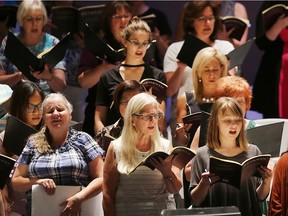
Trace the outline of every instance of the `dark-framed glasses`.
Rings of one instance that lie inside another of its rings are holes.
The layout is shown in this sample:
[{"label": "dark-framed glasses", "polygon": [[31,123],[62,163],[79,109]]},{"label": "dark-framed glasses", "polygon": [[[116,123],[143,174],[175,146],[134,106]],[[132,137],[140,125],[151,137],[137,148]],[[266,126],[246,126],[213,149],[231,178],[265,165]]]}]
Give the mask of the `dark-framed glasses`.
[{"label": "dark-framed glasses", "polygon": [[36,105],[32,104],[28,104],[26,109],[28,113],[34,113],[36,110],[37,108],[38,111],[42,111],[41,110],[42,103]]},{"label": "dark-framed glasses", "polygon": [[159,120],[163,117],[163,113],[159,112],[159,113],[146,114],[142,114],[138,113],[133,114],[133,116],[135,116],[144,120],[145,121],[152,121],[153,119],[153,118],[157,120]]},{"label": "dark-framed glasses", "polygon": [[128,39],[126,40],[131,43],[134,47],[139,48],[143,46],[144,48],[148,49],[149,48],[151,43],[147,41],[146,42],[142,42],[142,43],[136,40],[132,40]]}]

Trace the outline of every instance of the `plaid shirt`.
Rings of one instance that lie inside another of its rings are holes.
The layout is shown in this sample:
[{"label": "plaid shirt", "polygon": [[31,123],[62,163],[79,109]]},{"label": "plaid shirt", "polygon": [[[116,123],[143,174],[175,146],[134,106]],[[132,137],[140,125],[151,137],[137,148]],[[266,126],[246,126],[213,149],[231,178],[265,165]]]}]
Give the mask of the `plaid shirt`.
[{"label": "plaid shirt", "polygon": [[39,153],[33,146],[33,139],[29,139],[23,151],[18,160],[18,164],[24,164],[29,165],[28,172],[28,178],[48,178],[53,179],[56,185],[80,185],[87,186],[92,179],[90,178],[89,171],[88,163],[96,158],[100,155],[104,155],[104,152],[98,144],[94,140],[91,136],[84,132],[80,132],[73,129],[70,129],[67,139],[65,144],[56,149],[52,152],[48,152],[44,154]]}]

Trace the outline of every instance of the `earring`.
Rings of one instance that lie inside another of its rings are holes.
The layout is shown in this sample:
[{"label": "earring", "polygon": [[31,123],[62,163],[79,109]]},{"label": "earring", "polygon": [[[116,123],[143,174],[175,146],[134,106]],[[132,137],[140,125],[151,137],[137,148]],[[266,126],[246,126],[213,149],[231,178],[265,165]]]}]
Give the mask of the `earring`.
[{"label": "earring", "polygon": [[199,81],[200,84],[202,81],[202,79],[200,77],[198,81]]}]

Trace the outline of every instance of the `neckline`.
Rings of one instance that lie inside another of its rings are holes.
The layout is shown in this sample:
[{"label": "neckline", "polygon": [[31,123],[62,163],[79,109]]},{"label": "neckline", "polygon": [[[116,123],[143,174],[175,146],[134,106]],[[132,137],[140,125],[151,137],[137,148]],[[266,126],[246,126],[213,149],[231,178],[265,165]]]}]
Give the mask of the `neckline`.
[{"label": "neckline", "polygon": [[140,67],[145,66],[145,63],[134,65],[127,64],[123,63],[125,64],[121,64],[121,66],[126,67]]}]

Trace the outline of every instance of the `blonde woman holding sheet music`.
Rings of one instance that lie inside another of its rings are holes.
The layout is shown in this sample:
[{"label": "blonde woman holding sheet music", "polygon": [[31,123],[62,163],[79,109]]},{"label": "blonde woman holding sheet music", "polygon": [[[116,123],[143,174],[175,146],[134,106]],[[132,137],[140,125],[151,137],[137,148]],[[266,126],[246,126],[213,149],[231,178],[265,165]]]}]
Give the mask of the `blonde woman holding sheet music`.
[{"label": "blonde woman holding sheet music", "polygon": [[166,152],[172,147],[171,142],[161,136],[158,127],[159,119],[163,117],[159,104],[154,97],[147,93],[141,93],[132,97],[128,103],[125,113],[124,120],[124,125],[121,136],[117,139],[111,142],[106,156],[104,168],[103,201],[104,214],[108,216],[133,216],[152,215],[150,216],[160,215],[162,209],[175,209],[176,206],[173,195],[179,191],[181,187],[180,171],[177,167],[173,166],[171,161],[162,160],[161,158],[150,161],[156,169],[152,170],[144,165],[139,167],[128,177],[128,173],[135,168],[138,163],[151,153],[160,150]]},{"label": "blonde woman holding sheet music", "polygon": [[[217,8],[212,6],[212,4],[208,1],[190,1],[185,9],[185,11],[182,25],[184,29],[185,35],[190,33],[207,44],[207,45],[212,47],[224,54],[228,54],[230,52],[234,49],[233,45],[228,41],[216,39],[216,34],[218,30],[219,26],[219,20]],[[172,97],[171,114],[171,119],[170,126],[172,134],[172,137],[174,137],[176,128],[177,119],[176,108],[177,100],[184,92],[189,91],[194,88],[193,83],[194,82],[191,75],[191,68],[184,63],[178,60],[177,56],[181,49],[184,43],[184,37],[183,40],[178,42],[172,43],[168,48],[165,55],[164,60],[164,70],[167,80],[168,87],[167,92],[167,97]],[[177,145],[177,141],[173,140],[173,145]],[[228,72],[235,73],[235,69],[233,69]],[[191,66],[194,59],[193,60],[191,56]]]}]

